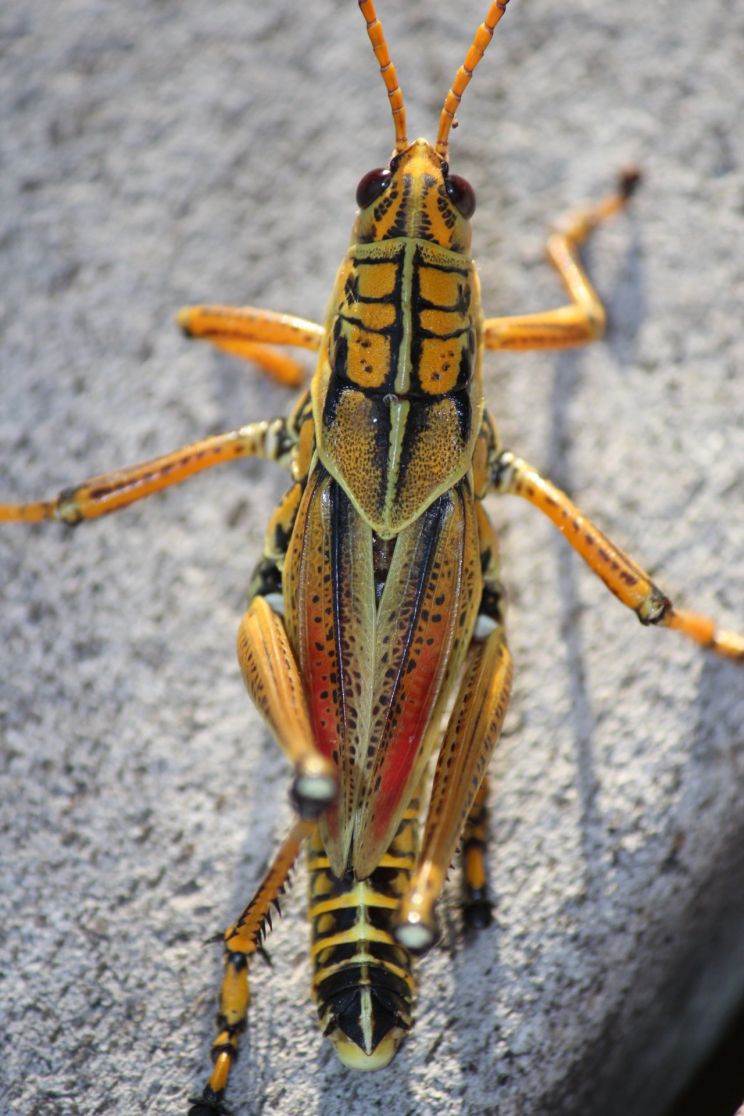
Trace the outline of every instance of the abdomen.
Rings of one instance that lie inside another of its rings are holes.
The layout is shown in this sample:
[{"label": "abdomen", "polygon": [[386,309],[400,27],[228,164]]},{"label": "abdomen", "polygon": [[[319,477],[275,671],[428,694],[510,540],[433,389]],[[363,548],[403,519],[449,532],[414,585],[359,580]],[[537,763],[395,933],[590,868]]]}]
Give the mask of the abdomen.
[{"label": "abdomen", "polygon": [[414,989],[410,954],[395,941],[392,930],[395,915],[413,868],[417,844],[417,802],[412,803],[404,815],[395,838],[371,876],[360,881],[350,869],[341,879],[333,875],[318,832],[309,847],[309,913],[312,929],[313,991],[324,1035],[330,1038],[340,1059],[350,1067],[369,1071],[388,1065],[411,1026]]}]

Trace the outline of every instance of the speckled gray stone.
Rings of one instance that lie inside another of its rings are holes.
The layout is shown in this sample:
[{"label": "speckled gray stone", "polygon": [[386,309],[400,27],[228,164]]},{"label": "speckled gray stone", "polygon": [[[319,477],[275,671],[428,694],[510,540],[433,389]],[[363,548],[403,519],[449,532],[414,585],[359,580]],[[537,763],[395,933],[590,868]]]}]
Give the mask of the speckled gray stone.
[{"label": "speckled gray stone", "polygon": [[[320,1035],[310,1000],[302,871],[270,942],[273,970],[257,962],[246,1048],[229,1091],[235,1112],[311,1116],[371,1113],[566,1116],[659,1115],[744,989],[744,810],[744,674],[666,633],[643,631],[586,571],[540,514],[507,499],[491,503],[501,533],[516,675],[514,701],[495,762],[492,866],[497,923],[470,943],[458,931],[455,877],[446,902],[444,944],[422,962],[416,1028],[393,1066],[371,1077],[346,1072]],[[268,513],[288,482],[271,466],[249,461],[72,533],[55,524],[0,530],[0,627],[2,1027],[2,1111],[17,1116],[180,1114],[207,1070],[220,949],[200,944],[243,907],[289,818],[286,765],[245,698],[233,655],[234,632]],[[45,496],[90,475],[289,408],[291,400],[251,369],[180,338],[172,319],[178,305],[199,300],[253,303],[320,319],[352,222],[356,181],[388,157],[392,135],[387,103],[354,2],[167,1],[29,0],[0,12],[0,315],[0,499]],[[542,255],[546,227],[565,207],[606,190],[623,162],[642,162],[647,180],[630,213],[601,229],[588,254],[613,325],[606,343],[576,354],[488,358],[488,397],[506,442],[551,475],[682,602],[744,627],[744,336],[744,154],[742,146],[744,7],[729,0],[513,2],[465,99],[450,157],[479,194],[474,235],[488,313],[536,310],[561,300]],[[485,6],[483,0],[380,2],[415,134],[432,132],[443,96]]]}]

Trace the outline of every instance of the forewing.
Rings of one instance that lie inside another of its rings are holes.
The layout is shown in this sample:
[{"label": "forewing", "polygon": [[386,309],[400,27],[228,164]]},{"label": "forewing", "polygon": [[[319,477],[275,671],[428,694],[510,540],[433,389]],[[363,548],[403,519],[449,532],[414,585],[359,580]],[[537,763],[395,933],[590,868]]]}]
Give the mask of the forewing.
[{"label": "forewing", "polygon": [[303,677],[316,746],[337,768],[339,791],[337,802],[326,811],[321,823],[321,834],[335,874],[341,876],[347,865],[355,812],[360,793],[360,759],[368,737],[368,722],[374,666],[375,601],[371,528],[363,521],[339,485],[319,466],[309,479],[298,514],[284,567],[285,622]]},{"label": "forewing", "polygon": [[441,711],[470,640],[481,593],[481,576],[474,504],[467,480],[442,496],[398,538],[379,608],[375,638],[374,677],[367,752],[364,761],[363,790],[354,829],[353,869],[363,878],[374,869],[387,848],[422,774],[437,732],[426,734],[433,717]]}]

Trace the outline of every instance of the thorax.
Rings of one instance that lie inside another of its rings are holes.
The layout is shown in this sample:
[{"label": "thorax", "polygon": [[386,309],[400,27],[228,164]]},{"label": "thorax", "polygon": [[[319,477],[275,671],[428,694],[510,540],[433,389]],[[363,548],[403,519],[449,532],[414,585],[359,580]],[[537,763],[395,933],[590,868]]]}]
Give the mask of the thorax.
[{"label": "thorax", "polygon": [[339,270],[326,319],[326,332],[311,390],[319,459],[344,488],[366,521],[383,537],[391,537],[420,515],[431,502],[458,481],[469,468],[482,414],[482,314],[478,279],[473,262],[466,255],[445,248],[428,239],[399,236],[375,242],[351,244]]}]

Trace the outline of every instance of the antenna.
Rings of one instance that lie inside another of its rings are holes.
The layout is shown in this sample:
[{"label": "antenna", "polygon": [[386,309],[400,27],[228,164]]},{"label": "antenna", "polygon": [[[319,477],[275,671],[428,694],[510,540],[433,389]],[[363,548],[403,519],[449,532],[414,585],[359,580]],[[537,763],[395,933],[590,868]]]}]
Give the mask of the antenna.
[{"label": "antenna", "polygon": [[509,0],[495,0],[490,7],[484,21],[477,29],[463,64],[458,70],[453,83],[445,99],[440,117],[435,150],[445,160],[448,152],[449,132],[453,125],[455,114],[460,104],[463,92],[471,80],[474,71],[481,60],[492,38],[495,27],[505,13]]},{"label": "antenna", "polygon": [[406,130],[405,107],[402,91],[398,83],[395,67],[391,60],[382,25],[376,14],[373,0],[359,0],[359,6],[366,23],[367,31],[389,98],[395,129],[395,150],[399,153],[405,150],[408,145]]}]

